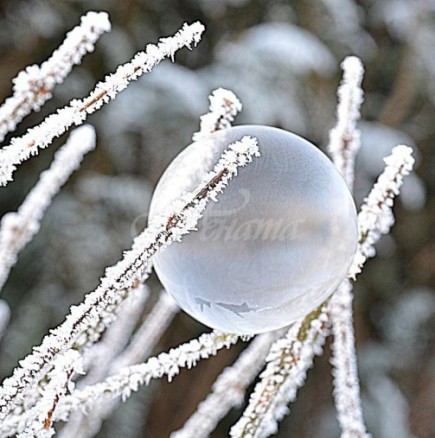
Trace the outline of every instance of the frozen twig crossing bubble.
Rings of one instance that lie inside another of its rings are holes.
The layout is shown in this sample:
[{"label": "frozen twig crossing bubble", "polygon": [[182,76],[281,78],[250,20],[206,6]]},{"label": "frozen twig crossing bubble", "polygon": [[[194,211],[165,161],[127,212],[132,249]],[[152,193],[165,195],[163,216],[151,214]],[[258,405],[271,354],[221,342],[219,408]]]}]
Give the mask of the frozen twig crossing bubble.
[{"label": "frozen twig crossing bubble", "polygon": [[229,145],[212,171],[205,175],[202,182],[196,190],[175,202],[167,216],[155,221],[134,240],[132,248],[124,253],[124,258],[115,265],[107,269],[99,287],[93,292],[87,295],[83,303],[78,306],[73,306],[65,321],[44,338],[42,344],[23,360],[15,370],[13,376],[5,380],[0,390],[0,421],[4,419],[15,407],[14,402],[48,371],[51,364],[59,354],[63,354],[71,348],[81,349],[85,346],[97,341],[103,329],[111,323],[118,308],[133,287],[148,276],[151,257],[168,245],[175,241],[181,240],[182,236],[194,230],[208,202],[217,198],[232,177],[236,175],[239,167],[250,163],[254,157],[260,155],[256,139],[244,136],[241,140]]}]

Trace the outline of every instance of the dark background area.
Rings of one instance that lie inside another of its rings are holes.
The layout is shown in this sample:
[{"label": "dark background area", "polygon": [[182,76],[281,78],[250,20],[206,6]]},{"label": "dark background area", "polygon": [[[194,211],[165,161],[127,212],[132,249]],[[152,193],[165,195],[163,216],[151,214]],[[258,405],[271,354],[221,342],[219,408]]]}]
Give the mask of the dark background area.
[{"label": "dark background area", "polygon": [[[144,224],[153,187],[171,159],[191,141],[192,133],[198,130],[200,116],[207,111],[209,92],[221,86],[234,90],[245,107],[236,122],[272,125],[298,133],[325,150],[329,130],[335,123],[336,89],[341,77],[340,63],[346,55],[357,54],[367,69],[363,83],[365,94],[361,126],[363,148],[357,162],[355,199],[359,206],[383,167],[382,160],[398,142],[413,146],[417,159],[416,172],[408,178],[394,209],[397,220],[391,234],[380,241],[376,258],[368,262],[355,287],[355,322],[364,414],[373,437],[390,438],[412,437],[427,438],[435,436],[435,205],[435,56],[435,2],[431,0],[318,0],[299,1],[261,0],[194,0],[62,1],[0,1],[0,102],[11,94],[11,80],[27,65],[43,62],[62,41],[65,33],[79,23],[80,16],[90,10],[109,12],[113,31],[102,36],[93,53],[85,57],[39,113],[28,116],[13,135],[19,135],[73,98],[86,96],[95,83],[149,43],[174,32],[185,22],[199,20],[207,27],[201,43],[193,51],[183,50],[176,55],[174,64],[167,60],[87,120],[97,129],[98,145],[54,201],[44,219],[41,231],[22,253],[1,295],[13,309],[9,330],[0,343],[0,376],[7,376],[22,357],[41,340],[46,331],[62,321],[71,304],[80,302],[84,294],[97,286],[105,266],[115,263]],[[162,380],[141,391],[115,413],[98,436],[105,437],[164,437],[180,426],[206,394],[219,371],[234,360],[243,348],[242,344],[182,373],[170,384]],[[333,404],[328,345],[323,356],[317,360],[288,417],[281,423],[279,437],[335,437],[339,435]],[[0,214],[17,209],[65,137],[20,167],[12,184],[0,190]],[[155,349],[157,353],[199,335],[207,329],[180,312]],[[243,411],[234,409],[211,436],[223,438]],[[156,294],[160,287],[153,276],[149,284]]]}]

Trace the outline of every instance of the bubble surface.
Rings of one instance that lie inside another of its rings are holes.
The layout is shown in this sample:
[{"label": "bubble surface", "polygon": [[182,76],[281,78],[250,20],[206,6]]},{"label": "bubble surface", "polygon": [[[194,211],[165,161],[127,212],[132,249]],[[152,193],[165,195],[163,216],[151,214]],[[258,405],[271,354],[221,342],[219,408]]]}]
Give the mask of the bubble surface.
[{"label": "bubble surface", "polygon": [[247,134],[258,139],[261,156],[245,167],[230,182],[216,203],[211,202],[207,207],[196,231],[184,236],[183,240],[172,244],[154,258],[155,270],[162,284],[183,310],[207,326],[223,331],[244,334],[254,334],[281,328],[308,314],[324,301],[345,277],[354,255],[357,243],[357,222],[354,201],[344,181],[329,159],[315,146],[298,136],[276,128],[252,125],[235,127],[216,132],[202,140],[191,144],[174,159],[162,176],[154,193],[150,209],[150,219],[163,213],[171,203],[186,191],[192,191],[198,186],[205,172],[212,170],[224,149]]}]

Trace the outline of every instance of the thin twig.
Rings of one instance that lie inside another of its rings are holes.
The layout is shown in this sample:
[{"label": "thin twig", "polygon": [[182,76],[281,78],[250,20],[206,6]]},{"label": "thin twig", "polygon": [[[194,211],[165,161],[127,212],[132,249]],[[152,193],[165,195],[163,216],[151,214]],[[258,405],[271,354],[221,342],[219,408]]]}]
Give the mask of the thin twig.
[{"label": "thin twig", "polygon": [[59,48],[53,52],[52,56],[39,66],[35,65],[29,66],[23,71],[19,73],[17,77],[13,79],[13,95],[7,99],[0,108],[0,141],[2,141],[7,133],[13,131],[23,118],[33,111],[38,111],[52,96],[52,92],[56,84],[62,83],[74,65],[78,65],[85,54],[93,51],[95,43],[104,32],[108,32],[111,27],[107,12],[88,12],[81,20],[81,24],[68,33],[65,39]]},{"label": "thin twig", "polygon": [[42,217],[51,203],[53,198],[68,179],[74,170],[78,168],[85,154],[94,149],[96,144],[95,131],[90,125],[86,125],[73,131],[65,145],[57,152],[50,168],[41,174],[38,182],[30,192],[20,207],[17,212],[11,212],[4,215],[0,223],[0,291],[7,280],[10,270],[16,263],[18,254],[32,239],[39,230]]},{"label": "thin twig", "polygon": [[[334,293],[329,303],[329,314],[331,319],[333,336],[331,363],[333,367],[334,399],[342,437],[348,437],[363,438],[368,436],[364,422],[361,405],[359,380],[357,370],[357,361],[353,323],[353,313],[352,308],[353,296],[351,283],[346,279]],[[343,79],[338,91],[337,126],[330,131],[330,143],[328,147],[337,168],[342,174],[350,190],[353,191],[355,157],[360,147],[360,133],[356,126],[360,116],[360,109],[363,99],[363,93],[361,86],[364,70],[359,57],[347,57],[342,63],[343,73]]]},{"label": "thin twig", "polygon": [[70,105],[58,110],[55,114],[50,115],[39,125],[28,130],[23,137],[12,139],[11,143],[0,151],[0,185],[5,185],[12,180],[12,175],[19,163],[38,153],[40,149],[50,145],[53,139],[61,135],[72,126],[82,124],[88,116],[116,97],[118,93],[124,90],[133,80],[137,80],[141,75],[148,72],[165,58],[174,56],[175,52],[183,47],[189,47],[193,44],[197,44],[200,40],[204,27],[201,23],[197,22],[190,25],[185,24],[173,37],[162,38],[157,45],[148,45],[145,52],[138,52],[130,62],[118,67],[115,73],[107,76],[103,82],[98,83],[89,96],[82,100],[72,100]]}]

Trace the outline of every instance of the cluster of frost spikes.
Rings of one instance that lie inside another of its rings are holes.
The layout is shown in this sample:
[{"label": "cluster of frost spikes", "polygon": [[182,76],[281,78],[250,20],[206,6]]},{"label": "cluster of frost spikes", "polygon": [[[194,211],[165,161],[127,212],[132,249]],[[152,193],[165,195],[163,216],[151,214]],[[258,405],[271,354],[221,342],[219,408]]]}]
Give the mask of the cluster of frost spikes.
[{"label": "cluster of frost spikes", "polygon": [[[79,348],[97,340],[101,332],[114,318],[114,314],[132,287],[145,279],[149,271],[151,256],[174,241],[180,241],[183,235],[195,229],[198,221],[209,200],[216,200],[231,178],[237,174],[238,167],[248,164],[254,157],[259,155],[257,140],[244,136],[240,141],[231,144],[223,153],[214,170],[205,176],[202,184],[192,193],[174,203],[172,213],[167,217],[152,224],[135,239],[131,250],[124,253],[124,258],[114,266],[107,269],[99,287],[93,292],[87,295],[83,303],[78,306],[73,306],[65,321],[44,338],[42,344],[23,360],[15,370],[13,376],[5,380],[0,390],[0,420],[4,419],[15,407],[15,401],[31,389],[34,382],[42,378],[58,355],[64,353],[73,347]],[[85,335],[87,341],[82,341]],[[83,345],[76,345],[81,341]]]},{"label": "cluster of frost spikes", "polygon": [[156,65],[167,57],[173,58],[175,52],[183,47],[188,47],[199,42],[204,28],[201,23],[197,22],[190,25],[185,24],[173,37],[162,38],[157,45],[149,44],[144,52],[138,52],[131,61],[118,67],[115,73],[107,76],[102,82],[98,83],[89,96],[81,100],[74,100],[67,106],[50,115],[39,125],[28,130],[24,136],[12,139],[9,145],[0,150],[0,185],[5,185],[12,180],[12,175],[17,165],[31,156],[37,154],[40,148],[44,148],[51,144],[52,140],[61,135],[72,126],[82,124],[88,116],[116,97],[118,93],[124,90],[132,80],[136,80],[143,74],[148,72]]},{"label": "cluster of frost spikes", "polygon": [[192,140],[197,141],[214,132],[222,129],[229,128],[236,115],[241,111],[242,105],[240,101],[233,92],[222,88],[220,88],[213,91],[211,95],[209,96],[210,104],[209,108],[210,112],[202,116],[200,120],[200,131],[195,133]]},{"label": "cluster of frost spikes", "polygon": [[96,141],[94,128],[88,124],[73,131],[65,145],[57,152],[50,168],[41,174],[38,182],[30,192],[20,207],[17,212],[11,212],[4,215],[0,223],[0,291],[6,281],[11,268],[16,263],[18,254],[39,230],[41,220],[52,199],[74,170],[78,168],[85,154],[94,149]]},{"label": "cluster of frost spikes", "polygon": [[78,65],[85,54],[93,51],[95,43],[102,34],[109,31],[111,27],[107,12],[88,12],[81,20],[81,24],[68,33],[62,45],[54,51],[51,57],[40,65],[29,66],[23,71],[19,73],[13,81],[13,95],[7,99],[0,108],[0,141],[2,141],[7,133],[13,131],[19,122],[32,111],[38,111],[46,101],[52,97],[52,91],[55,85],[62,83],[74,65]]}]

